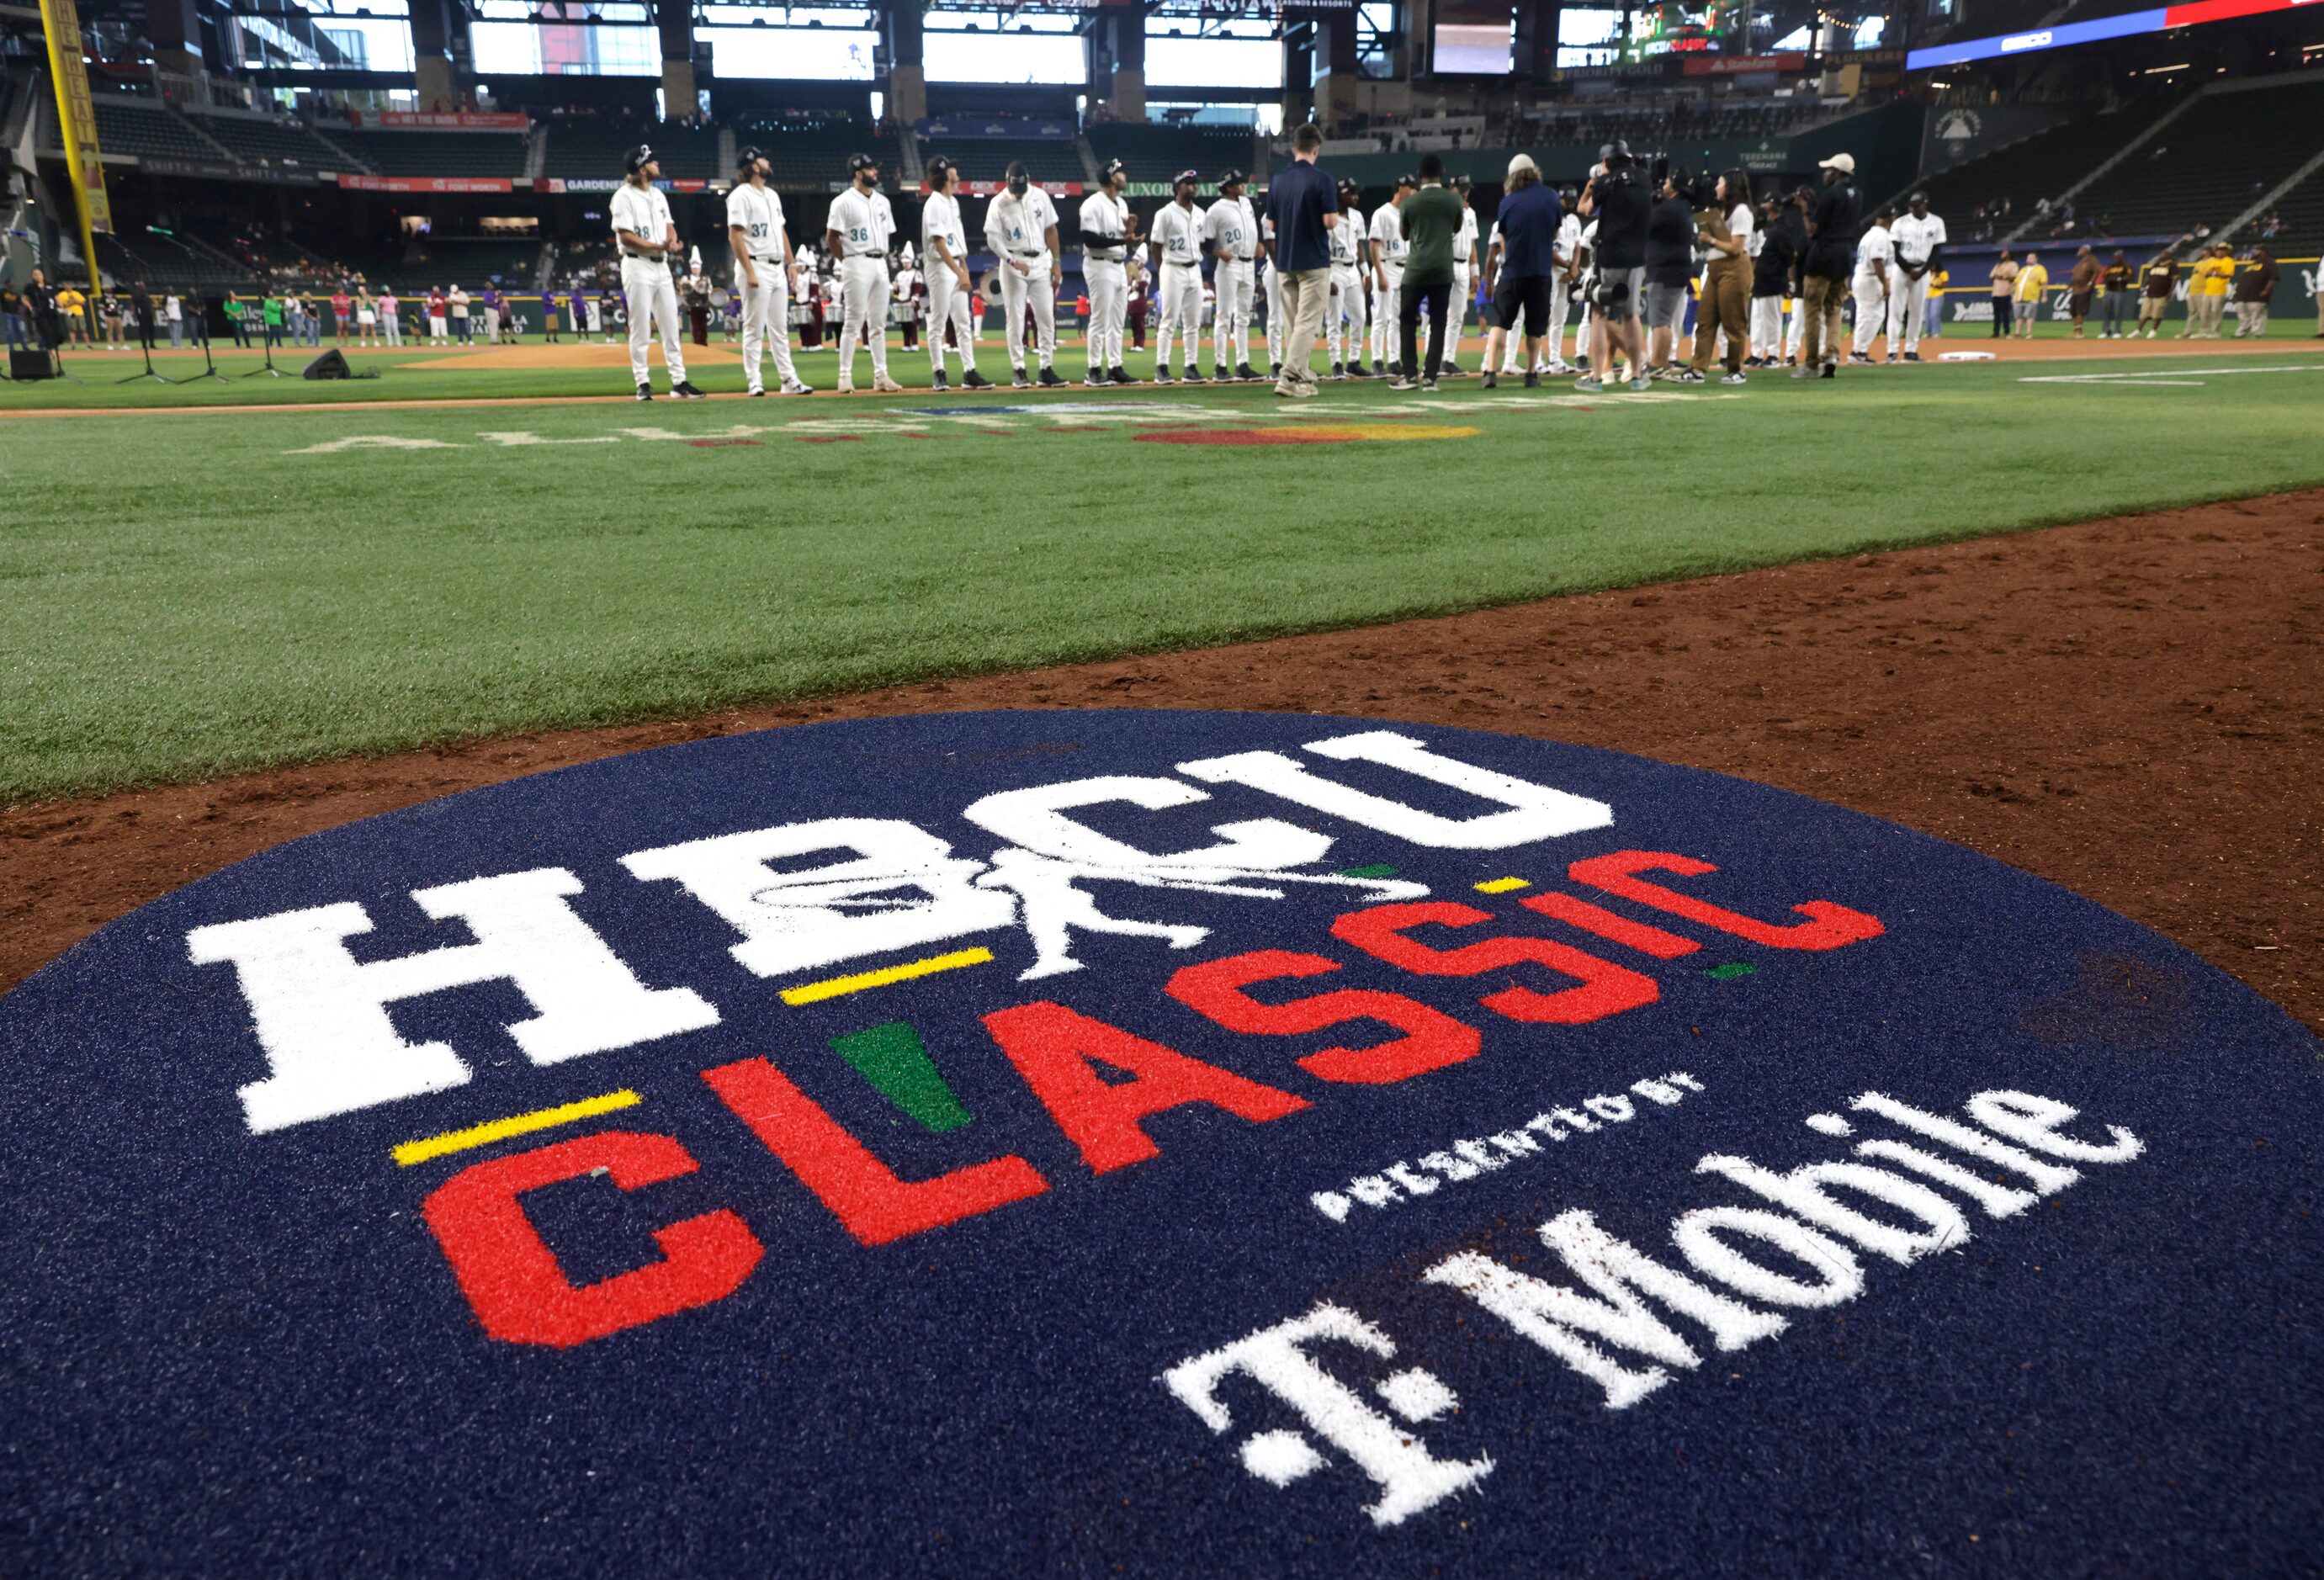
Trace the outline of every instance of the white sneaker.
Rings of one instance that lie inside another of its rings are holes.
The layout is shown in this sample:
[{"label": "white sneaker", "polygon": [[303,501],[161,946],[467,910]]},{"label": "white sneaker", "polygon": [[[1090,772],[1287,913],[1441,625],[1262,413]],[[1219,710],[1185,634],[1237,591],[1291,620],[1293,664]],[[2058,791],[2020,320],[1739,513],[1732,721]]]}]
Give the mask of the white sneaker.
[{"label": "white sneaker", "polygon": [[852,394],[856,392],[854,384],[851,377],[843,375],[837,384],[837,392],[843,394]]},{"label": "white sneaker", "polygon": [[903,392],[903,387],[884,372],[876,374],[872,387],[875,392],[885,393],[897,393]]}]

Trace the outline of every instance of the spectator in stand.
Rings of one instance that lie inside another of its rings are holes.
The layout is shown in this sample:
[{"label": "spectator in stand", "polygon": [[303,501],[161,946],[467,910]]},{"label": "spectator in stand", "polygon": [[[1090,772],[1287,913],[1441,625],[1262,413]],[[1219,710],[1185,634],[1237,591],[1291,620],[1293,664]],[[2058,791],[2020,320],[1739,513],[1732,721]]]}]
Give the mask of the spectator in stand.
[{"label": "spectator in stand", "polygon": [[432,344],[442,344],[447,343],[448,335],[448,300],[441,286],[430,288],[426,299],[426,304],[429,342]]},{"label": "spectator in stand", "polygon": [[1991,338],[2004,338],[2011,334],[2015,287],[2020,269],[2006,250],[2001,252],[1990,272]]},{"label": "spectator in stand", "polygon": [[2127,262],[2126,253],[2118,249],[2100,273],[2099,281],[2103,292],[2100,300],[2101,338],[2126,338],[2124,323],[2136,282],[2136,272]]},{"label": "spectator in stand", "polygon": [[470,307],[470,297],[456,281],[447,295],[447,310],[454,339],[460,344],[471,344]]},{"label": "spectator in stand", "polygon": [[2177,261],[2167,249],[2146,265],[2143,272],[2143,290],[2138,311],[2138,326],[2146,339],[2154,338],[2172,298],[2178,273]]},{"label": "spectator in stand", "polygon": [[2273,293],[2280,276],[2279,267],[2264,245],[2254,247],[2249,263],[2236,280],[2235,289],[2238,323],[2236,338],[2265,337]]},{"label": "spectator in stand", "polygon": [[2043,295],[2049,283],[2049,277],[2037,254],[2029,253],[2026,262],[2018,272],[2016,282],[2017,310],[2014,327],[2017,339],[2031,338],[2039,316]]}]

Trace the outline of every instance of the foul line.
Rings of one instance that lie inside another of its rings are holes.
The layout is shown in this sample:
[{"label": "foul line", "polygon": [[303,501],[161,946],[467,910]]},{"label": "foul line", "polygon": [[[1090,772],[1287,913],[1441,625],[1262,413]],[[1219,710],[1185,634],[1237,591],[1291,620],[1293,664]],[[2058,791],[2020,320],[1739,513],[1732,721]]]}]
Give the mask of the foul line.
[{"label": "foul line", "polygon": [[2285,372],[2324,372],[2324,362],[2306,364],[2291,364],[2255,368],[2178,368],[2142,372],[2102,372],[2070,375],[2020,376],[2019,382],[2107,383],[2138,381],[2190,381],[2201,377]]},{"label": "foul line", "polygon": [[779,996],[785,1004],[797,1006],[945,971],[992,961],[994,957],[989,948],[976,947],[874,970],[805,984],[782,990]]},{"label": "foul line", "polygon": [[641,1103],[640,1094],[626,1089],[578,1101],[521,1114],[402,1144],[394,1148],[392,1154],[397,1165],[407,1167],[439,1156],[484,1145],[507,1137],[556,1126]]}]

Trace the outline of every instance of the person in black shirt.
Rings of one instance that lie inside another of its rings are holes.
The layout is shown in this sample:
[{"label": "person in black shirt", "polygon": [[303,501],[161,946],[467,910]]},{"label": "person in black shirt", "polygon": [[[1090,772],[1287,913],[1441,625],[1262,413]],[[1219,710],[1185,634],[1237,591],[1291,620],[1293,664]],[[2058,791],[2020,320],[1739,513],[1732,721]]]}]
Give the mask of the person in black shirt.
[{"label": "person in black shirt", "polygon": [[1601,161],[1576,203],[1576,212],[1585,219],[1595,218],[1598,224],[1593,260],[1600,297],[1592,308],[1592,373],[1576,383],[1577,392],[1594,393],[1601,390],[1617,348],[1624,354],[1632,375],[1632,389],[1643,391],[1648,385],[1637,313],[1645,286],[1646,231],[1653,198],[1625,143],[1618,140],[1601,148]]},{"label": "person in black shirt", "polygon": [[1680,192],[1675,177],[1666,174],[1657,188],[1648,218],[1646,240],[1645,325],[1647,331],[1650,375],[1662,378],[1671,375],[1674,339],[1684,318],[1692,267],[1696,226],[1692,201]]},{"label": "person in black shirt", "polygon": [[153,346],[155,329],[155,303],[143,280],[134,285],[131,298],[132,321],[144,349],[150,353]]},{"label": "person in black shirt", "polygon": [[1855,179],[1853,156],[1843,152],[1821,161],[1826,182],[1805,225],[1809,242],[1802,269],[1806,319],[1801,365],[1794,371],[1794,377],[1836,377],[1843,307],[1863,226],[1863,198]]},{"label": "person in black shirt", "polygon": [[1754,258],[1749,322],[1751,354],[1745,365],[1753,369],[1777,366],[1783,362],[1783,298],[1789,292],[1804,237],[1803,226],[1795,209],[1773,196],[1761,204],[1759,249]]}]

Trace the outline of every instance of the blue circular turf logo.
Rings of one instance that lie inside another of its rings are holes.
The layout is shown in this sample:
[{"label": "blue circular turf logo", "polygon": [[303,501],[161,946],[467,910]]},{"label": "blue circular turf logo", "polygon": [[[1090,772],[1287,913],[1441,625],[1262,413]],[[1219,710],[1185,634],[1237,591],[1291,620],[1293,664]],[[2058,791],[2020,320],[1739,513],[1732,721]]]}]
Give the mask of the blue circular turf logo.
[{"label": "blue circular turf logo", "polygon": [[650,751],[473,792],[274,850],[120,920],[3,1001],[0,1566],[12,1572],[865,1574],[1926,1573],[1986,1561],[2016,1573],[2298,1568],[2324,1512],[2313,1165],[2324,1067],[2304,1030],[2184,951],[2098,907],[1964,850],[1771,789],[1615,754],[1464,730],[1289,715],[1110,712],[921,716],[803,727]]}]

